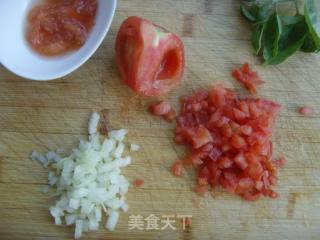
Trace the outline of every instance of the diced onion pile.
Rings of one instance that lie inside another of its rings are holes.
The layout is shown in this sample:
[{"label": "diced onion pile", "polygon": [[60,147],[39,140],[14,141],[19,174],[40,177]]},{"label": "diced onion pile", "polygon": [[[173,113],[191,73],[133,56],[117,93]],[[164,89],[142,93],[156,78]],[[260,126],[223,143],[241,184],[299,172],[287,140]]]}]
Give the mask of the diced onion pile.
[{"label": "diced onion pile", "polygon": [[[63,217],[66,225],[75,225],[75,239],[80,238],[83,232],[98,230],[99,224],[102,219],[102,210],[109,216],[105,226],[109,230],[114,230],[118,221],[120,209],[126,212],[128,210],[128,206],[125,201],[125,196],[128,191],[129,183],[127,179],[121,174],[121,168],[128,166],[131,162],[131,156],[123,156],[125,145],[123,141],[128,130],[123,129],[109,132],[108,137],[104,141],[97,131],[100,115],[97,113],[93,113],[88,126],[89,134],[89,141],[80,141],[79,147],[74,149],[69,157],[62,157],[55,152],[48,152],[45,157],[33,151],[31,158],[42,163],[45,168],[50,167],[48,182],[54,195],[58,197],[55,205],[50,207],[50,212],[54,219],[56,225],[62,225]],[[139,146],[135,145],[131,145],[131,149],[135,151],[139,150]]]}]

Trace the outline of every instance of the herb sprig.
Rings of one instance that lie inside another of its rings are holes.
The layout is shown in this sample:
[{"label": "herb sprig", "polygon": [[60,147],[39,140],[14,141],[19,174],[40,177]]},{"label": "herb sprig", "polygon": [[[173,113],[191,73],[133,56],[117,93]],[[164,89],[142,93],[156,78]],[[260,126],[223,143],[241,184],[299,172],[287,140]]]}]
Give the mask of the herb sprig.
[{"label": "herb sprig", "polygon": [[[261,56],[265,64],[277,65],[281,63],[300,49],[305,52],[316,52],[320,51],[320,27],[317,14],[317,8],[314,0],[305,0],[303,4],[303,10],[300,10],[298,0],[245,0],[240,6],[240,13],[253,25],[253,29],[251,39],[254,53]],[[285,8],[289,6],[291,9]]]}]

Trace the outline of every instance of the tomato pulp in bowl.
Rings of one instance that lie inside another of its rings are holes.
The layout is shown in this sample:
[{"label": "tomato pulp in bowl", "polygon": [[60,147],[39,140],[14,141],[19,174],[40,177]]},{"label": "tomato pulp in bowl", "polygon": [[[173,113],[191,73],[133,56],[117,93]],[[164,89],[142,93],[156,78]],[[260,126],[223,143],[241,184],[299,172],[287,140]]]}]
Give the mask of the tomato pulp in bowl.
[{"label": "tomato pulp in bowl", "polygon": [[0,62],[8,69],[18,75],[28,79],[39,80],[50,80],[62,77],[70,73],[79,67],[92,56],[103,40],[109,29],[113,18],[116,6],[116,0],[97,0],[98,5],[95,20],[95,24],[88,35],[86,40],[81,48],[76,51],[71,51],[65,54],[51,57],[44,56],[39,54],[32,49],[26,39],[26,24],[28,13],[40,1],[28,0],[23,1],[19,0],[12,0],[10,1],[0,1],[0,26],[2,30],[0,41]]},{"label": "tomato pulp in bowl", "polygon": [[85,43],[95,23],[95,21],[98,4],[97,0],[46,0],[38,4],[37,4],[28,12],[26,22],[26,39],[33,50],[42,55],[47,56],[55,56],[64,54],[71,51],[75,51],[81,48]]}]

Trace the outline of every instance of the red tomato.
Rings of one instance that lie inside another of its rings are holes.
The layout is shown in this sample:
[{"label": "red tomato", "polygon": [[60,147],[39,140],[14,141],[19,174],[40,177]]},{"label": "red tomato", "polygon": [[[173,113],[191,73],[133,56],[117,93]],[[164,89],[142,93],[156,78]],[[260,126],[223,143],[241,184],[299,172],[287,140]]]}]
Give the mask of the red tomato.
[{"label": "red tomato", "polygon": [[234,134],[231,140],[231,146],[237,149],[245,148],[246,147],[246,143],[245,139],[240,136],[235,134],[235,136]]},{"label": "red tomato", "polygon": [[299,108],[299,113],[303,116],[311,116],[313,114],[314,110],[312,107],[307,106],[303,106]]},{"label": "red tomato", "polygon": [[273,163],[277,166],[281,168],[285,166],[286,162],[286,159],[282,157],[282,158],[277,159],[273,160]]},{"label": "red tomato", "polygon": [[186,218],[185,221],[185,226],[190,228],[192,224],[192,219],[190,218]]},{"label": "red tomato", "polygon": [[263,81],[262,81],[257,72],[252,71],[248,63],[246,63],[239,69],[237,69],[233,70],[232,74],[235,79],[241,83],[253,94],[257,94],[257,86],[261,85],[265,82]]},{"label": "red tomato", "polygon": [[161,102],[151,105],[149,108],[152,114],[153,114],[156,116],[160,116],[164,117],[164,119],[168,121],[172,121],[176,117],[176,113],[174,109],[171,107],[170,103],[169,103],[165,101],[161,101]]},{"label": "red tomato", "polygon": [[233,162],[230,158],[226,157],[221,157],[218,162],[218,164],[219,168],[223,169],[230,168],[233,164]]},{"label": "red tomato", "polygon": [[248,164],[243,154],[241,153],[240,153],[234,158],[234,162],[243,170],[245,170],[247,168]]},{"label": "red tomato", "polygon": [[251,126],[242,125],[240,128],[240,129],[242,133],[243,134],[248,136],[251,135],[251,134],[253,131]]},{"label": "red tomato", "polygon": [[116,39],[116,61],[123,81],[132,89],[139,94],[147,96],[157,96],[166,94],[180,83],[183,73],[185,61],[184,58],[184,47],[180,38],[176,35],[169,32],[165,29],[152,23],[148,20],[133,16],[126,19],[122,24]]},{"label": "red tomato", "polygon": [[208,184],[208,182],[206,178],[202,177],[198,177],[198,183],[200,186],[204,186]]},{"label": "red tomato", "polygon": [[183,175],[183,173],[184,169],[183,164],[181,160],[177,160],[177,162],[176,160],[172,166],[172,171],[173,175],[179,177]]},{"label": "red tomato", "polygon": [[150,106],[150,110],[154,115],[159,116],[163,116],[167,114],[169,114],[172,109],[170,103],[166,102],[167,101],[164,101],[160,102],[156,104]]},{"label": "red tomato", "polygon": [[246,193],[247,191],[252,189],[253,188],[255,184],[253,180],[251,178],[247,177],[243,178],[241,178],[238,183],[236,190],[237,193],[240,194]]},{"label": "red tomato", "polygon": [[143,185],[144,184],[144,180],[142,179],[136,179],[133,181],[133,185],[136,187],[139,187]]},{"label": "red tomato", "polygon": [[176,117],[176,111],[173,109],[171,109],[171,111],[163,116],[165,120],[169,121],[169,122],[175,119]]},{"label": "red tomato", "polygon": [[199,196],[203,197],[208,191],[208,187],[205,185],[198,185],[195,187],[195,191]]},{"label": "red tomato", "polygon": [[201,125],[197,128],[185,128],[183,132],[184,132],[183,134],[187,140],[188,141],[191,143],[194,149],[197,149],[207,144],[208,143],[213,141],[212,137],[208,129]]}]

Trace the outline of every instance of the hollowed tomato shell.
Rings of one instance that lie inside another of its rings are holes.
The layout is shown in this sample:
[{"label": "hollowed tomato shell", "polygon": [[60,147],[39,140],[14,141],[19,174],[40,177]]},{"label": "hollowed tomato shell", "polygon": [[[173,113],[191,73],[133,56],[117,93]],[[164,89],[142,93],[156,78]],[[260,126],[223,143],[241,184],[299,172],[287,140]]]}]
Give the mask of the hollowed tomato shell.
[{"label": "hollowed tomato shell", "polygon": [[179,37],[159,26],[155,25],[149,21],[138,17],[132,16],[125,20],[119,30],[116,40],[116,60],[119,71],[124,83],[137,93],[147,96],[157,96],[164,95],[174,88],[180,83],[183,73],[185,62],[183,43]]}]

